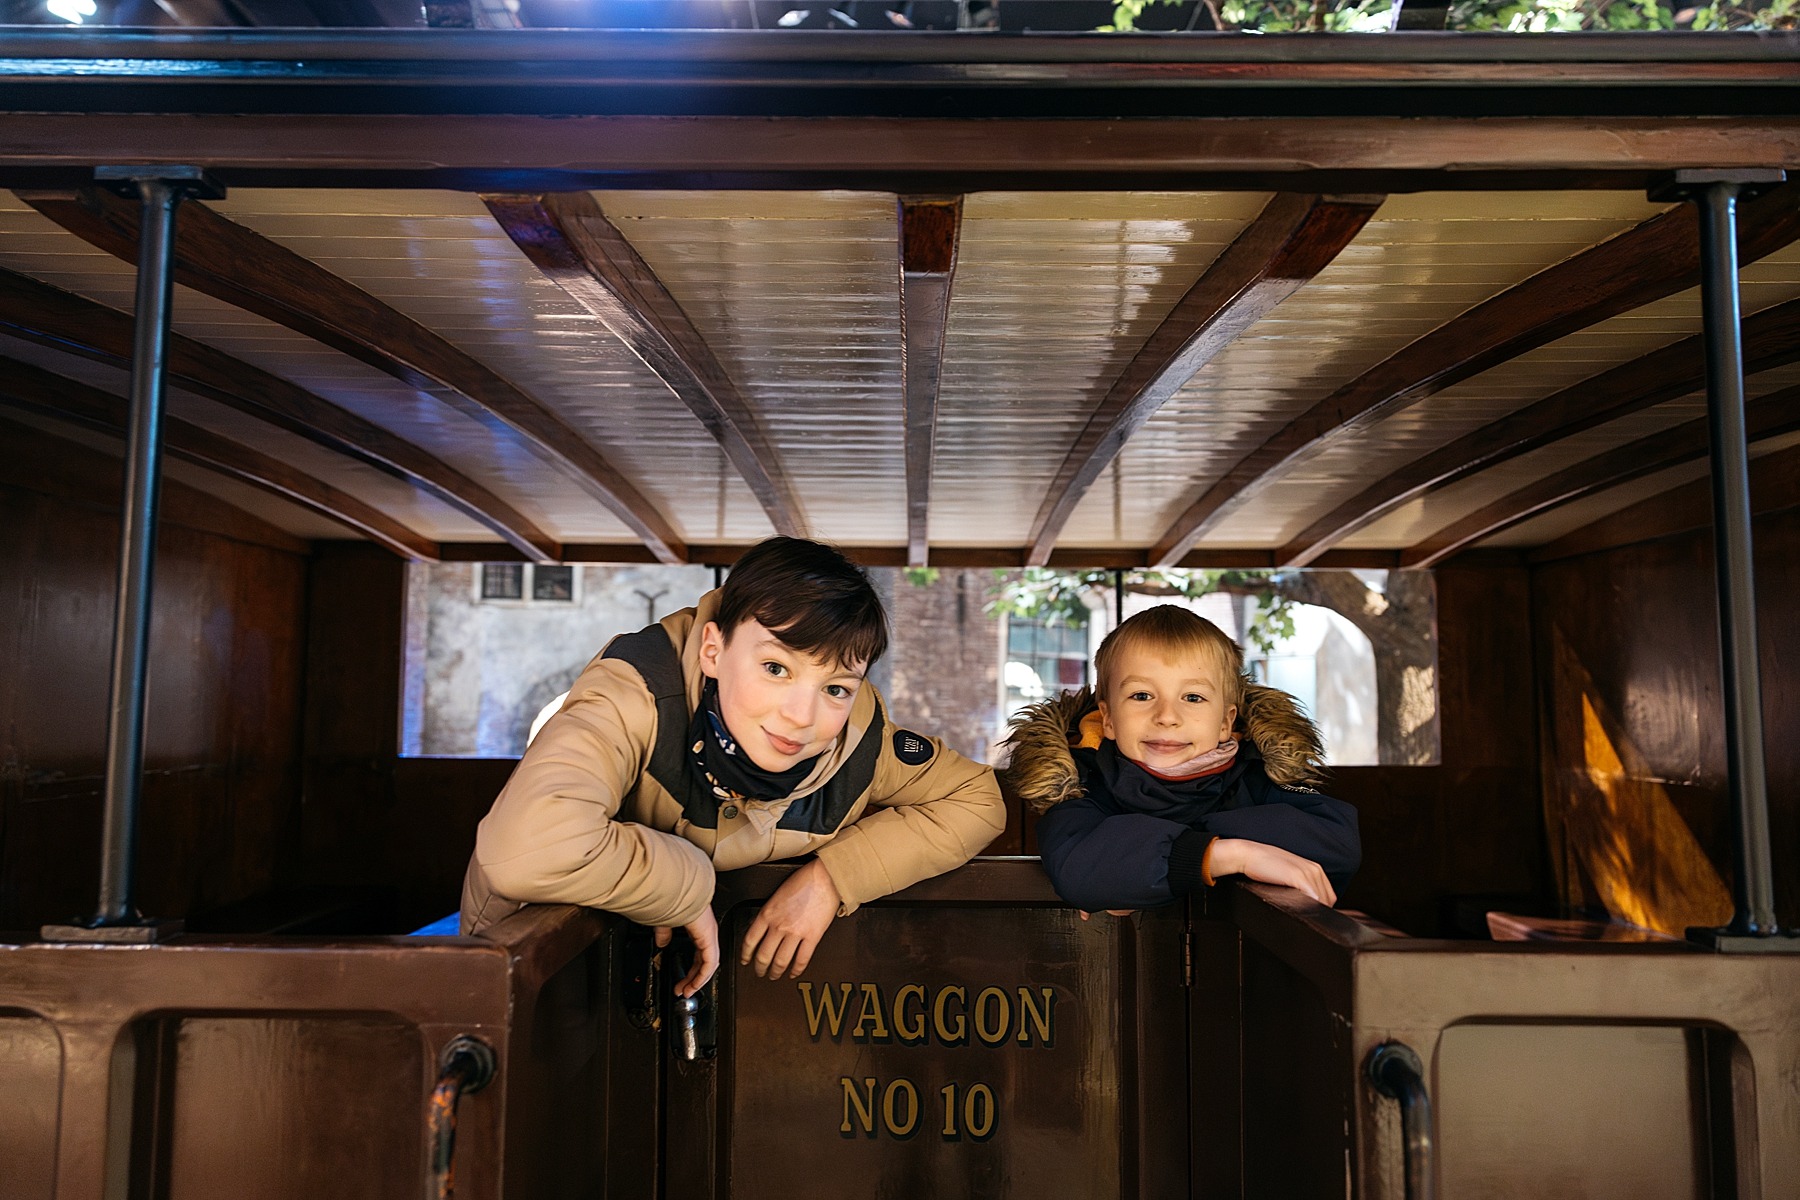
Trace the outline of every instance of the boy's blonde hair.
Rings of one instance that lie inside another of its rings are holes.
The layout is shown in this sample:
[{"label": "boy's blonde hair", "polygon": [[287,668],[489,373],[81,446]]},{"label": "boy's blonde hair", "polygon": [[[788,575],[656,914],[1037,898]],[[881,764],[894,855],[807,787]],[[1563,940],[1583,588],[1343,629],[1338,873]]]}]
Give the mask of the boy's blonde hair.
[{"label": "boy's blonde hair", "polygon": [[1095,656],[1096,694],[1099,699],[1108,700],[1109,681],[1118,659],[1130,650],[1148,649],[1171,661],[1189,657],[1203,658],[1215,669],[1226,707],[1242,706],[1244,661],[1241,648],[1216,625],[1185,608],[1174,605],[1158,605],[1128,618],[1104,638]]}]

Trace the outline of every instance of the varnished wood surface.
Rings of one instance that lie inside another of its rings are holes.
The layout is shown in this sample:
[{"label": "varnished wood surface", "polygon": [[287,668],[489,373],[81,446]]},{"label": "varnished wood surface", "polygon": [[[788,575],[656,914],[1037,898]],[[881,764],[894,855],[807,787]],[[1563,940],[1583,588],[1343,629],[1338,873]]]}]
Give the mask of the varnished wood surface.
[{"label": "varnished wood surface", "polygon": [[[1704,340],[1697,333],[1561,390],[1431,452],[1344,503],[1280,552],[1287,562],[1308,562],[1312,553],[1376,519],[1404,501],[1432,491],[1550,443],[1690,393],[1705,383]],[[1750,375],[1785,365],[1800,358],[1800,302],[1791,301],[1751,315],[1742,325],[1745,370]]]},{"label": "varnished wood surface", "polygon": [[[200,202],[177,209],[173,270],[177,282],[293,329],[461,409],[487,425],[522,439],[536,454],[572,476],[644,538],[661,561],[679,561],[679,541],[665,517],[576,430],[508,380],[418,322],[329,271],[248,228],[224,218]],[[91,187],[74,194],[23,192],[20,198],[64,228],[124,261],[135,263],[138,243],[138,205]]]},{"label": "varnished wood surface", "polygon": [[908,566],[926,566],[929,559],[929,510],[937,427],[937,403],[962,212],[962,198],[901,197],[898,204],[899,273],[904,411]]},{"label": "varnished wood surface", "polygon": [[[1551,848],[1565,896],[1577,903],[1600,903],[1616,914],[1633,907],[1657,919],[1637,922],[1667,930],[1723,897],[1728,912],[1731,862],[1731,802],[1725,782],[1724,724],[1720,708],[1715,571],[1710,530],[1691,531],[1557,560],[1535,568],[1532,613],[1540,678],[1551,691],[1544,717],[1545,800]],[[1795,727],[1794,663],[1799,662],[1800,514],[1795,509],[1800,456],[1792,451],[1758,460],[1767,483],[1784,493],[1787,507],[1754,520],[1759,646],[1776,915],[1784,928],[1800,919],[1800,798],[1800,743],[1783,733]]]},{"label": "varnished wood surface", "polygon": [[[177,417],[164,416],[162,439],[167,453],[223,473],[290,500],[380,544],[402,557],[432,561],[438,559],[437,545],[367,503],[276,458]],[[122,437],[129,424],[126,399],[17,360],[0,357],[0,401],[67,419]]]},{"label": "varnished wood surface", "polygon": [[[306,545],[174,480],[165,478],[159,522],[145,753],[146,773],[137,874],[139,906],[157,916],[181,917],[271,889],[289,862],[298,812],[300,681]],[[122,470],[120,460],[0,419],[0,623],[6,646],[0,662],[0,928],[28,928],[93,912],[96,892]]]},{"label": "varnished wood surface", "polygon": [[[556,559],[556,542],[484,486],[391,432],[283,379],[196,340],[171,333],[166,363],[171,382],[404,478],[477,519],[537,562]],[[132,323],[129,315],[10,270],[0,269],[0,332],[117,365],[131,361]]]},{"label": "varnished wood surface", "polygon": [[[1254,499],[1298,459],[1504,361],[1600,321],[1697,284],[1699,267],[1698,225],[1693,210],[1683,205],[1541,272],[1477,306],[1339,388],[1259,446],[1215,482],[1160,535],[1154,549],[1158,563],[1173,562],[1230,511]],[[1742,261],[1751,262],[1800,236],[1800,214],[1791,191],[1783,189],[1746,206],[1740,220]],[[1314,537],[1289,555],[1299,565],[1331,539]]]},{"label": "varnished wood surface", "polygon": [[1048,480],[1047,493],[1031,528],[1027,565],[1044,566],[1067,521],[1093,483],[1146,421],[1220,351],[1324,269],[1361,230],[1381,203],[1381,197],[1329,197],[1281,193],[1271,202],[1180,300],[1119,375],[1090,416],[1057,472]]},{"label": "varnished wood surface", "polygon": [[509,236],[539,269],[594,315],[684,402],[725,452],[763,506],[778,533],[804,537],[808,528],[797,497],[754,412],[674,297],[588,193],[557,194],[485,196],[486,205]]},{"label": "varnished wood surface", "polygon": [[[1484,507],[1437,532],[1403,552],[1400,560],[1404,568],[1428,568],[1469,546],[1548,509],[1651,473],[1706,458],[1710,439],[1707,419],[1701,418],[1637,440],[1556,473]],[[1788,388],[1748,405],[1745,414],[1746,436],[1751,443],[1800,430],[1800,388]]]},{"label": "varnished wood surface", "polygon": [[[1708,528],[1713,520],[1710,479],[1702,477],[1626,506],[1529,552],[1530,561],[1547,563]],[[1800,448],[1790,447],[1767,455],[1752,457],[1750,464],[1751,498],[1753,513],[1771,513],[1800,505]],[[1761,562],[1763,551],[1757,551],[1757,563]]]}]

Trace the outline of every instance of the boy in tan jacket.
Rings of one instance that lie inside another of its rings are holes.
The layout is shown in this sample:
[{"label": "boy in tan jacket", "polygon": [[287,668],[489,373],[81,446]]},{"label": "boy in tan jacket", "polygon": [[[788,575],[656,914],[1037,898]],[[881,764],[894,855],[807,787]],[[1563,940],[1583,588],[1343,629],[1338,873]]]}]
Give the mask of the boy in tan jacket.
[{"label": "boy in tan jacket", "polygon": [[778,888],[748,929],[740,958],[761,976],[799,975],[834,917],[970,860],[1005,827],[1004,806],[993,773],[930,738],[895,726],[865,673],[887,648],[886,615],[865,574],[830,546],[780,536],[757,545],[738,561],[723,587],[645,630],[615,638],[581,673],[564,703],[534,739],[480,828],[462,893],[462,932],[476,934],[526,903],[568,903],[600,908],[656,928],[659,946],[683,926],[696,945],[695,964],[676,992],[690,996],[706,983],[719,963],[718,931],[711,903],[715,872],[767,861],[815,855]]}]

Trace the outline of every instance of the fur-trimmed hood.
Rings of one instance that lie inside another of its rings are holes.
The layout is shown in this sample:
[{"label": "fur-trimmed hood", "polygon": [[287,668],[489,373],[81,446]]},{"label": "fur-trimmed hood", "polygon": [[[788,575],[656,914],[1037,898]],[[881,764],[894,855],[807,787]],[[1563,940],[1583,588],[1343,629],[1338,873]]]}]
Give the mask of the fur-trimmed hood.
[{"label": "fur-trimmed hood", "polygon": [[[1003,790],[1040,813],[1065,800],[1084,795],[1072,747],[1079,742],[1081,720],[1098,707],[1090,688],[1064,692],[1021,711],[1010,723],[1012,731],[1005,743],[1011,750],[1009,762],[998,774]],[[1259,751],[1268,779],[1283,788],[1312,787],[1321,781],[1323,746],[1316,727],[1290,694],[1246,679],[1235,730]]]}]

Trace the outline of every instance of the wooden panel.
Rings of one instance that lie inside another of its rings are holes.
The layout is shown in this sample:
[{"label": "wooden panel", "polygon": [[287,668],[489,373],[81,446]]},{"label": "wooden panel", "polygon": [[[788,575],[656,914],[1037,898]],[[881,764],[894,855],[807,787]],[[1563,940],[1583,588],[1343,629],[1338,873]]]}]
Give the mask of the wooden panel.
[{"label": "wooden panel", "polygon": [[[1367,427],[1454,384],[1520,354],[1615,315],[1697,284],[1699,246],[1696,215],[1684,204],[1543,271],[1466,312],[1325,397],[1228,470],[1162,534],[1155,547],[1159,563],[1173,562],[1226,514],[1250,500],[1299,460],[1330,442]],[[1740,218],[1742,260],[1750,263],[1800,236],[1800,212],[1786,188],[1744,206]]]},{"label": "wooden panel", "polygon": [[[570,473],[641,536],[663,562],[677,560],[676,539],[664,516],[581,435],[504,377],[417,322],[300,255],[196,202],[178,208],[174,264],[176,282],[298,331],[521,438],[539,456]],[[127,262],[135,262],[138,240],[138,205],[95,188],[72,195],[21,191],[20,198],[71,232]]]},{"label": "wooden panel", "polygon": [[1028,565],[1041,567],[1084,494],[1133,435],[1204,366],[1236,338],[1323,270],[1362,229],[1381,203],[1381,197],[1330,197],[1279,194],[1180,300],[1123,371],[1094,410],[1050,484],[1031,531]]},{"label": "wooden panel", "polygon": [[[1714,573],[1710,534],[1696,531],[1547,563],[1534,570],[1532,617],[1539,670],[1557,723],[1544,743],[1544,787],[1551,848],[1565,896],[1572,903],[1601,901],[1659,929],[1716,909],[1729,878],[1731,817],[1725,791]],[[1783,926],[1800,920],[1800,858],[1781,849],[1800,844],[1800,745],[1778,732],[1795,727],[1794,663],[1800,662],[1800,517],[1790,508],[1756,517],[1754,531],[1760,654],[1777,914]],[[1588,836],[1597,827],[1584,813],[1602,800],[1618,815],[1601,843]],[[1797,473],[1790,461],[1784,474],[1790,491]]]},{"label": "wooden panel", "polygon": [[[291,853],[296,818],[304,558],[167,520],[160,523],[151,640],[145,786],[138,865],[139,903],[148,913],[182,917],[272,888]],[[95,897],[118,532],[119,463],[9,424],[0,435],[8,447],[0,487],[0,610],[0,755],[10,764],[0,783],[0,927],[25,928],[91,911]],[[172,516],[183,489],[174,484],[165,491],[164,513]],[[211,497],[197,497],[191,507],[218,513],[226,507]]]}]

